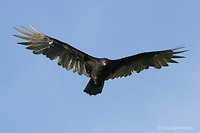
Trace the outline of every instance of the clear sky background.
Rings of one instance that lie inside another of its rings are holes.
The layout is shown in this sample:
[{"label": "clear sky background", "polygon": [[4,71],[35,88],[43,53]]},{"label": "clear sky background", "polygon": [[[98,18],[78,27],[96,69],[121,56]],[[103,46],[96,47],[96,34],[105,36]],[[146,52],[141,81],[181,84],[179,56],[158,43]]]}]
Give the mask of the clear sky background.
[{"label": "clear sky background", "polygon": [[[51,0],[47,1],[37,0],[5,0],[0,2],[0,12],[1,22],[0,34],[1,40],[0,99],[0,132],[3,133],[167,133],[171,132],[182,133],[200,133],[200,70],[199,55],[200,47],[200,1],[196,0],[59,0]],[[79,49],[93,56],[115,59],[143,52],[155,50],[163,50],[171,48],[175,48],[183,44],[189,52],[181,54],[187,57],[183,59],[178,59],[179,64],[170,64],[170,66],[158,70],[151,68],[142,72],[123,79],[118,79],[106,82],[102,94],[95,96],[90,96],[82,92],[89,80],[87,77],[75,74],[71,71],[67,71],[58,65],[56,61],[52,61],[41,55],[35,55],[23,46],[16,43],[23,40],[11,36],[14,34],[19,34],[13,27],[27,26],[26,22],[28,22],[39,31],[47,35],[66,42]],[[191,129],[171,129],[174,127],[187,127]]]}]

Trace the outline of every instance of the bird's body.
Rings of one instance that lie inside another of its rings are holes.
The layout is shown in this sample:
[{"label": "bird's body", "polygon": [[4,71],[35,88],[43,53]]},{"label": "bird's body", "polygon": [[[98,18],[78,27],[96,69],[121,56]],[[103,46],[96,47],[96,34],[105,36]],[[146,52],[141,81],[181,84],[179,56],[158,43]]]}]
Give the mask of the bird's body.
[{"label": "bird's body", "polygon": [[60,65],[68,70],[73,69],[73,72],[77,72],[80,75],[84,75],[91,78],[89,82],[84,90],[84,91],[90,95],[95,95],[102,92],[103,87],[105,81],[117,78],[125,77],[130,75],[134,72],[138,73],[143,70],[149,68],[149,66],[159,69],[163,66],[168,66],[167,62],[168,63],[179,63],[171,59],[174,58],[183,58],[183,56],[178,56],[174,54],[176,54],[184,52],[188,50],[180,51],[175,51],[182,48],[182,47],[167,50],[159,51],[147,52],[115,60],[111,60],[106,58],[97,58],[89,55],[75,48],[68,44],[47,36],[41,33],[36,30],[30,25],[29,25],[32,30],[22,27],[29,32],[23,31],[15,27],[15,29],[24,34],[28,36],[28,37],[21,36],[17,35],[13,35],[23,39],[28,40],[28,42],[21,42],[18,44],[26,45],[28,49],[33,50],[33,54],[41,54],[45,55],[48,59],[54,60],[58,57],[58,65]]}]

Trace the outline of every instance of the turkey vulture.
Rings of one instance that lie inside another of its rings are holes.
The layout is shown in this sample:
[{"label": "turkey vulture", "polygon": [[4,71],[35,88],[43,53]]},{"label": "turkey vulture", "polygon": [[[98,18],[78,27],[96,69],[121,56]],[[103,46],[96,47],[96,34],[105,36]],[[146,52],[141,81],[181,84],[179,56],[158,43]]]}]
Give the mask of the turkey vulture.
[{"label": "turkey vulture", "polygon": [[26,30],[26,32],[17,28],[14,28],[18,31],[24,34],[25,36],[14,35],[14,36],[29,41],[27,42],[19,42],[18,44],[26,45],[26,48],[33,51],[34,54],[42,54],[51,60],[58,58],[58,65],[69,70],[73,69],[73,72],[77,72],[80,75],[84,75],[90,78],[89,82],[84,90],[84,91],[90,95],[95,95],[102,92],[103,87],[106,80],[110,80],[123,77],[130,76],[133,72],[138,73],[143,70],[149,68],[149,66],[159,69],[163,66],[168,66],[167,62],[168,63],[179,63],[171,58],[185,58],[182,56],[177,56],[176,54],[185,52],[188,50],[178,50],[185,47],[178,47],[178,48],[159,51],[146,52],[131,56],[115,60],[111,60],[106,58],[97,58],[87,54],[73,47],[66,43],[62,42],[58,40],[45,35],[41,33],[35,29],[29,24],[28,24],[31,30],[22,26],[22,28]]}]

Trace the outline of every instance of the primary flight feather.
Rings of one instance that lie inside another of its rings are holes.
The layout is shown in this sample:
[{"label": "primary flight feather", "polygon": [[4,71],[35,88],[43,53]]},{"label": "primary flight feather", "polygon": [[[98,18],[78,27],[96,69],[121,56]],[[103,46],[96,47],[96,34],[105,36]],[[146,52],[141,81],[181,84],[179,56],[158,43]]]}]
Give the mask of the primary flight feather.
[{"label": "primary flight feather", "polygon": [[19,42],[18,44],[26,45],[26,48],[33,51],[34,54],[42,54],[51,60],[58,58],[58,65],[60,65],[68,70],[73,69],[73,72],[77,72],[80,75],[84,75],[91,78],[89,82],[84,90],[84,91],[90,95],[95,95],[102,92],[105,80],[109,80],[123,77],[130,76],[133,72],[138,73],[143,70],[149,68],[149,66],[159,69],[163,66],[168,66],[167,62],[168,63],[179,63],[172,58],[185,58],[182,56],[175,55],[181,53],[188,51],[186,50],[179,51],[182,47],[178,47],[178,48],[159,51],[146,52],[131,56],[115,60],[111,60],[106,58],[97,58],[89,55],[77,49],[66,43],[62,42],[58,40],[45,35],[41,33],[35,29],[29,24],[28,24],[31,30],[22,26],[25,31],[15,28],[17,30],[27,36],[13,35],[22,39],[29,41],[27,42]]}]

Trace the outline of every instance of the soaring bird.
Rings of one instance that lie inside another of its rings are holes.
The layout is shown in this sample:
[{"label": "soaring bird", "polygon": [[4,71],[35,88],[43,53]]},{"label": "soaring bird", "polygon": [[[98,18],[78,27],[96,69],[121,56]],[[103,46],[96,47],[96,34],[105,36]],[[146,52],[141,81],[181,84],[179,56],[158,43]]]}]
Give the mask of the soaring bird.
[{"label": "soaring bird", "polygon": [[182,56],[175,55],[181,53],[188,51],[186,50],[179,50],[185,47],[179,47],[172,49],[165,50],[159,51],[145,52],[130,56],[119,59],[113,60],[106,58],[97,58],[83,52],[75,48],[68,44],[43,34],[35,29],[29,24],[30,29],[22,26],[23,30],[16,28],[15,29],[20,32],[27,36],[14,35],[14,36],[28,41],[26,42],[21,42],[17,43],[27,46],[26,49],[33,50],[33,54],[42,54],[51,60],[58,58],[58,65],[69,70],[73,69],[73,72],[77,72],[80,75],[84,75],[90,78],[88,83],[84,90],[84,91],[90,95],[95,95],[101,93],[106,80],[110,80],[118,78],[130,76],[133,72],[138,73],[143,70],[152,67],[159,69],[163,66],[168,66],[167,62],[168,63],[179,63],[172,58],[185,58]]}]

